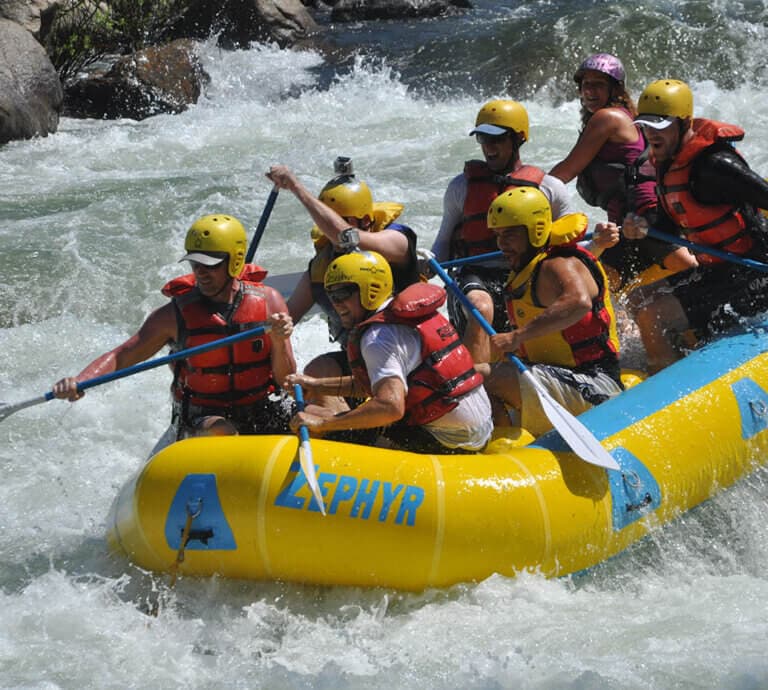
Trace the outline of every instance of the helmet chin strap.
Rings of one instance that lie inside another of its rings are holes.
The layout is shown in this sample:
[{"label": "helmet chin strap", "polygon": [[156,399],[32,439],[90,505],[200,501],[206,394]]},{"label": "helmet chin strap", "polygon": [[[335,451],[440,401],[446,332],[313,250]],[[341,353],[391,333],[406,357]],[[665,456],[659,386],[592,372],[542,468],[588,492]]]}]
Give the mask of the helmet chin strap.
[{"label": "helmet chin strap", "polygon": [[509,159],[506,164],[504,168],[505,174],[513,173],[516,169],[522,165],[520,158],[520,149],[521,143],[517,141],[514,147]]},{"label": "helmet chin strap", "polygon": [[674,152],[672,157],[675,157],[679,153],[683,146],[684,141],[686,133],[691,129],[692,123],[691,118],[686,118],[684,119],[678,119],[678,126],[679,138],[677,146]]},{"label": "helmet chin strap", "polygon": [[520,268],[515,270],[515,273],[519,273],[524,270],[529,263],[540,253],[546,250],[547,244],[541,247],[535,247],[529,244],[529,247],[525,254],[522,257]]}]

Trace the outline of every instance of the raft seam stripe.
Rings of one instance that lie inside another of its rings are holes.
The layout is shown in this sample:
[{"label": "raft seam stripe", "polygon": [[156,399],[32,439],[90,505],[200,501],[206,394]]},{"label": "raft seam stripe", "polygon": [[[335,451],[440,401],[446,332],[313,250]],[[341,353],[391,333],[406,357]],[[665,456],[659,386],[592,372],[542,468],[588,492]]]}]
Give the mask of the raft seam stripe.
[{"label": "raft seam stripe", "polygon": [[267,499],[271,482],[271,476],[283,447],[289,442],[296,440],[294,436],[286,436],[274,446],[269,458],[265,464],[262,483],[258,493],[256,509],[256,532],[257,550],[268,578],[274,578],[267,546],[266,513],[267,509]]},{"label": "raft seam stripe", "polygon": [[440,564],[444,544],[445,530],[445,482],[443,472],[437,456],[430,456],[433,466],[435,477],[436,501],[437,506],[436,515],[437,516],[432,561],[428,582],[429,585],[434,585]]},{"label": "raft seam stripe", "polygon": [[538,482],[528,467],[515,457],[511,455],[505,456],[512,461],[530,478],[533,489],[539,503],[545,540],[544,539],[545,550],[541,565],[551,556],[552,548],[551,525],[545,499]]}]

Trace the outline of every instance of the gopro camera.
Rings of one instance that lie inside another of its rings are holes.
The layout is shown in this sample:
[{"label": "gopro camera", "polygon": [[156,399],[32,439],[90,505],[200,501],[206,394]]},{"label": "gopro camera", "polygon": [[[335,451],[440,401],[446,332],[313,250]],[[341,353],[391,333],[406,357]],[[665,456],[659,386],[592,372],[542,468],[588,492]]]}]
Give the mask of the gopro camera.
[{"label": "gopro camera", "polygon": [[353,176],[354,174],[352,159],[350,157],[342,156],[338,156],[334,162],[334,173],[338,176]]},{"label": "gopro camera", "polygon": [[360,239],[358,230],[350,227],[345,229],[339,234],[338,245],[339,250],[345,253],[357,250],[359,243],[359,239]]}]

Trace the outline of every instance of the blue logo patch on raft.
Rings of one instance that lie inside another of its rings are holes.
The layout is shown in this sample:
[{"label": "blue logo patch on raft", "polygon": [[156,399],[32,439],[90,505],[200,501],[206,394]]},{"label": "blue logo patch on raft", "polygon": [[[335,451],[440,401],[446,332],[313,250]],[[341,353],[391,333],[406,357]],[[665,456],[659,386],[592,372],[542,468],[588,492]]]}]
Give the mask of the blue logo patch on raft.
[{"label": "blue logo patch on raft", "polygon": [[[340,507],[348,510],[349,517],[368,520],[372,516],[375,504],[380,503],[375,518],[380,522],[384,522],[389,518],[393,519],[394,524],[411,526],[415,525],[417,510],[425,499],[425,490],[417,486],[400,484],[394,485],[390,482],[324,472],[318,472],[317,477],[328,515],[336,514]],[[290,472],[297,473],[292,481],[279,493],[274,502],[275,506],[298,510],[307,510],[311,512],[320,512],[319,506],[312,496],[305,477],[297,460],[290,465]]]},{"label": "blue logo patch on raft", "polygon": [[215,474],[190,474],[183,479],[172,501],[166,520],[165,535],[168,546],[172,549],[179,549],[188,516],[193,517],[187,543],[185,548],[193,550],[235,550],[236,545],[232,531],[222,508],[217,487]]},{"label": "blue logo patch on raft", "polygon": [[661,503],[661,495],[658,483],[649,471],[636,456],[623,447],[613,449],[612,454],[621,468],[621,472],[613,471],[608,472],[609,483],[612,499],[612,521],[614,530],[618,531],[659,507]]},{"label": "blue logo patch on raft", "polygon": [[747,441],[768,427],[768,393],[754,381],[747,377],[733,383],[731,387],[737,401],[741,418],[742,438]]}]

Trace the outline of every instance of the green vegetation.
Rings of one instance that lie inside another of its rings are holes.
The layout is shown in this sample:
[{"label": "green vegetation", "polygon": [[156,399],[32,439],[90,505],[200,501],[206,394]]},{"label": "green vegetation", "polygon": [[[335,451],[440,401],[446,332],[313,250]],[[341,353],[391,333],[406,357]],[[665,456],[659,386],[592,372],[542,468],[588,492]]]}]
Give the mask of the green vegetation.
[{"label": "green vegetation", "polygon": [[63,83],[73,79],[85,68],[109,55],[130,53],[160,42],[168,37],[173,27],[183,18],[190,6],[192,0],[107,0],[100,2],[96,0],[68,0],[57,11],[43,40],[47,52]]}]

